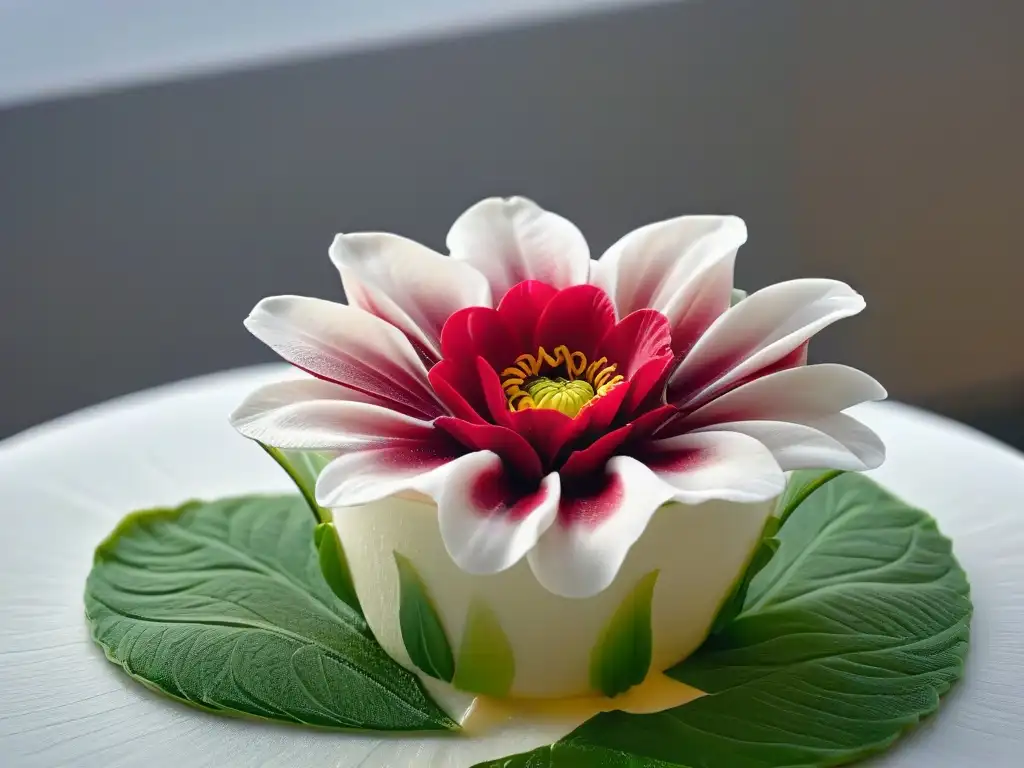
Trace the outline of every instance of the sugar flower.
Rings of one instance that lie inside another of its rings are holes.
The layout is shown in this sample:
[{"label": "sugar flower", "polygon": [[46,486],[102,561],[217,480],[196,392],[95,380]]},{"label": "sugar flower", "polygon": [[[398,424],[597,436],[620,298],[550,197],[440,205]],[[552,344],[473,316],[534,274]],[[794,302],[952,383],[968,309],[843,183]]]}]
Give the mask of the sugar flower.
[{"label": "sugar flower", "polygon": [[763,501],[782,491],[785,471],[803,468],[869,469],[881,464],[885,452],[876,434],[842,411],[886,394],[872,377],[842,364],[807,365],[807,342],[821,329],[864,308],[863,298],[843,282],[805,278],[772,285],[732,303],[734,260],[747,235],[743,220],[726,216],[686,216],[645,226],[626,235],[593,261],[584,237],[573,223],[522,198],[483,200],[458,217],[447,236],[448,257],[396,234],[339,234],[329,250],[350,303],[282,295],[260,301],[246,321],[246,328],[309,377],[267,385],[250,395],[231,417],[243,435],[283,449],[323,451],[335,456],[319,476],[315,495],[328,508],[362,505],[405,491],[424,493],[436,502],[439,528],[450,557],[469,574],[496,573],[526,558],[538,581],[551,592],[568,597],[592,596],[607,587],[656,510],[666,502]]}]

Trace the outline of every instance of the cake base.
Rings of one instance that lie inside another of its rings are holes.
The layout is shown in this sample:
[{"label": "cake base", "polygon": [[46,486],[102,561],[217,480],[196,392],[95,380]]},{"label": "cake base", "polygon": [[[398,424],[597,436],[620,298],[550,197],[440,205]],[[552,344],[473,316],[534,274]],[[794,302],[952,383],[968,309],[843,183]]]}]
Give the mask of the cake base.
[{"label": "cake base", "polygon": [[586,696],[595,691],[589,676],[592,650],[616,610],[646,575],[656,571],[650,622],[653,644],[649,670],[659,673],[694,651],[705,639],[717,612],[749,561],[775,501],[750,504],[710,501],[700,505],[668,504],[659,509],[628,554],[614,582],[602,592],[586,599],[555,596],[538,583],[525,559],[502,573],[479,576],[464,573],[447,554],[437,522],[437,509],[433,502],[392,497],[364,506],[334,511],[334,520],[365,616],[378,642],[391,656],[410,669],[416,669],[404,645],[398,610],[400,589],[394,554],[402,555],[416,571],[431,599],[452,650],[457,653],[467,632],[467,618],[474,607],[485,604],[507,641],[512,672],[509,695],[518,698],[561,698]]}]

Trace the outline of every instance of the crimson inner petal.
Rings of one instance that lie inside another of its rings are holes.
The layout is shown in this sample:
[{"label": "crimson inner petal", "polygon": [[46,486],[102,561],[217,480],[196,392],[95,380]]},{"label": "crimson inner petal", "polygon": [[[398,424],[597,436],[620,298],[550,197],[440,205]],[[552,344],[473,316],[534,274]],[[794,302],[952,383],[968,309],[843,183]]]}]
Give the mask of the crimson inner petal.
[{"label": "crimson inner petal", "polygon": [[455,312],[446,322],[442,330],[441,341],[442,351],[444,359],[463,360],[482,356],[493,366],[498,367],[517,346],[516,337],[506,321],[498,311],[487,307],[468,307]]},{"label": "crimson inner petal", "polygon": [[561,345],[566,346],[569,350],[582,352],[589,361],[595,359],[599,352],[598,348],[603,338],[615,326],[615,314],[612,302],[602,289],[590,285],[577,285],[562,290],[549,301],[537,323],[533,347],[543,347],[550,351]]},{"label": "crimson inner petal", "polygon": [[501,458],[504,463],[528,483],[539,481],[543,474],[543,466],[534,448],[517,432],[509,428],[491,424],[477,424],[450,417],[439,417],[434,423],[468,448],[475,451],[490,450]]},{"label": "crimson inner petal", "polygon": [[556,288],[537,280],[529,280],[518,284],[511,288],[501,300],[497,308],[497,312],[515,337],[516,349],[527,350],[532,347],[537,324],[547,305],[559,293]]},{"label": "crimson inner petal", "polygon": [[432,367],[428,373],[428,379],[437,396],[453,416],[474,423],[487,423],[485,416],[488,412],[485,394],[480,388],[480,379],[475,367],[471,368],[457,360],[442,360]]},{"label": "crimson inner petal", "polygon": [[[477,306],[454,313],[441,331],[442,360],[430,370],[430,378],[453,416],[439,418],[436,423],[471,450],[494,450],[530,487],[542,475],[569,463],[570,475],[599,474],[613,452],[622,452],[636,430],[628,427],[634,419],[659,425],[672,415],[663,411],[665,375],[672,362],[671,329],[665,316],[653,309],[640,309],[616,323],[613,304],[604,291],[588,284],[558,290],[540,281],[526,281],[511,288],[496,310]],[[649,435],[652,430],[645,422],[639,433]]]}]

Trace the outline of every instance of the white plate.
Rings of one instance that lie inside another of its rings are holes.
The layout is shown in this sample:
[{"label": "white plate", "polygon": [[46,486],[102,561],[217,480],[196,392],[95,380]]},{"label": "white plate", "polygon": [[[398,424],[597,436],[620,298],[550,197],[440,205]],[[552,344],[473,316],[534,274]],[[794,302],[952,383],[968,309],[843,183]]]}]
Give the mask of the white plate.
[{"label": "white plate", "polygon": [[[258,383],[286,375],[286,367],[268,366],[213,375],[130,396],[36,428],[0,444],[0,765],[10,768],[145,766],[149,768],[282,766],[287,768],[460,767],[552,742],[567,728],[527,723],[483,738],[412,738],[353,735],[231,719],[196,711],[144,690],[107,661],[87,636],[81,596],[95,546],[124,514],[136,508],[177,504],[189,498],[290,490],[288,480],[257,447],[232,432],[225,416]],[[880,432],[889,447],[889,461],[874,475],[892,490],[935,515],[971,580],[975,613],[966,678],[948,695],[938,715],[908,735],[873,765],[954,768],[1022,765],[1024,750],[1024,456],[966,427],[905,406],[884,404],[859,407],[856,414]]]}]

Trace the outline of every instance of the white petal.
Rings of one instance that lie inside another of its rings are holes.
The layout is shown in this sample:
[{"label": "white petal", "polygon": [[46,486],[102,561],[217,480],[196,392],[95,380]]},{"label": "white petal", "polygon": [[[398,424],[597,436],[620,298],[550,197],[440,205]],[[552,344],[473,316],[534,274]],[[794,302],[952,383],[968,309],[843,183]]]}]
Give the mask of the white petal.
[{"label": "white petal", "polygon": [[433,418],[444,413],[427,380],[427,371],[408,339],[392,325],[360,309],[318,299],[292,296],[280,296],[264,299],[254,308],[244,324],[250,331],[287,361],[312,374],[386,401],[394,408],[409,415]]},{"label": "white petal", "polygon": [[493,301],[496,305],[510,288],[525,280],[540,280],[559,289],[587,282],[590,263],[589,248],[579,229],[567,219],[544,210],[535,203],[521,196],[508,199],[492,198],[481,201],[462,214],[453,225],[447,237],[447,245],[453,258],[467,262],[481,272],[490,283]]},{"label": "white petal", "polygon": [[501,458],[489,451],[481,451],[462,457],[418,484],[417,489],[431,496],[437,501],[440,531],[446,548],[455,563],[465,571],[475,574],[493,574],[511,567],[532,549],[541,535],[549,528],[557,514],[561,479],[557,473],[547,474],[536,491],[525,494],[518,492],[505,473]]},{"label": "white petal", "polygon": [[885,461],[885,446],[874,432],[855,419],[845,414],[832,415],[808,420],[804,423],[784,421],[745,421],[718,424],[704,428],[700,433],[711,434],[720,430],[745,434],[755,438],[769,449],[783,470],[810,469],[832,469],[863,471],[876,468]]},{"label": "white petal", "polygon": [[746,226],[740,218],[729,216],[687,216],[651,224],[629,233],[609,248],[599,261],[592,281],[607,292],[614,302],[620,319],[640,308],[651,307],[663,313],[668,319],[673,331],[673,346],[677,351],[688,348],[730,304],[733,286],[733,268],[737,250],[747,239]]},{"label": "white petal", "polygon": [[243,435],[266,444],[288,450],[314,450],[349,451],[394,440],[421,440],[429,437],[433,429],[431,423],[401,414],[367,401],[365,396],[336,384],[312,379],[277,382],[261,387],[248,396],[230,417],[232,425]]},{"label": "white petal", "polygon": [[782,469],[770,451],[756,439],[743,434],[717,432],[693,433],[651,442],[643,454],[643,460],[659,478],[675,489],[674,500],[685,503],[696,504],[713,499],[741,502],[755,502],[770,499],[779,494],[785,486],[785,478]]},{"label": "white petal", "polygon": [[602,490],[589,497],[573,499],[562,498],[558,518],[528,555],[529,564],[541,585],[555,594],[567,597],[588,597],[599,593],[612,583],[631,547],[641,535],[658,507],[673,497],[674,489],[659,479],[644,465],[631,457],[615,456],[606,464],[607,482]]},{"label": "white petal", "polygon": [[435,360],[440,359],[440,333],[445,321],[457,310],[470,306],[491,306],[490,289],[486,279],[469,264],[444,256],[414,241],[391,234],[357,233],[337,236],[330,249],[330,256],[340,273],[349,303],[388,321],[420,345]]},{"label": "white petal", "polygon": [[317,502],[322,506],[332,509],[366,504],[407,490],[419,490],[421,484],[434,472],[439,472],[459,457],[438,429],[431,438],[419,441],[395,440],[381,446],[342,455],[329,463],[320,473],[316,487]]},{"label": "white petal", "polygon": [[678,422],[680,432],[693,428],[712,425],[718,422],[763,419],[788,421],[809,419],[838,413],[859,403],[884,399],[887,395],[885,389],[871,376],[854,368],[838,364],[816,364],[777,372],[751,381],[723,394]]},{"label": "white petal", "polygon": [[863,298],[846,284],[838,281],[819,279],[801,279],[775,284],[754,293],[728,310],[716,320],[684,359],[669,380],[670,401],[681,407],[693,406],[708,401],[714,394],[779,360],[799,347],[816,333],[837,320],[860,312],[865,306]]}]

